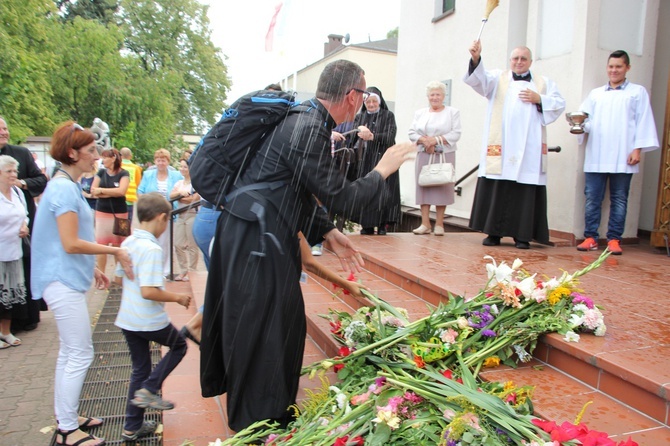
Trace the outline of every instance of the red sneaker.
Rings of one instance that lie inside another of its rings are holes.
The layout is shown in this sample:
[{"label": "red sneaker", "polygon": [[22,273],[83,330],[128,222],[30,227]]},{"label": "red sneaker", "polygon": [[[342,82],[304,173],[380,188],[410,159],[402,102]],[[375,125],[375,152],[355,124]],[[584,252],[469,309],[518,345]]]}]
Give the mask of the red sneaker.
[{"label": "red sneaker", "polygon": [[619,240],[613,239],[608,241],[608,245],[607,249],[613,254],[611,255],[621,255],[622,253],[622,249],[621,249]]},{"label": "red sneaker", "polygon": [[582,243],[577,246],[577,250],[580,251],[591,251],[596,250],[598,249],[598,245],[597,241],[593,238],[591,237],[587,237]]}]

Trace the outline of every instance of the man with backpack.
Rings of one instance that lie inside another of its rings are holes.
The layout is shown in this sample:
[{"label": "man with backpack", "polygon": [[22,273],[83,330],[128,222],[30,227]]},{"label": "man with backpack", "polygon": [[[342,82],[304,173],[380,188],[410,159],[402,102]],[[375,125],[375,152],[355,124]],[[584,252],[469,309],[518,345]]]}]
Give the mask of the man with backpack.
[{"label": "man with backpack", "polygon": [[[237,432],[260,420],[272,419],[285,426],[292,418],[288,407],[295,403],[303,355],[306,327],[305,309],[299,282],[301,270],[298,233],[302,231],[310,245],[325,239],[347,269],[359,270],[364,261],[345,235],[336,229],[324,211],[316,205],[315,196],[329,209],[341,215],[351,215],[370,205],[386,186],[385,179],[399,168],[415,147],[409,143],[397,145],[389,149],[373,171],[354,182],[347,182],[334,166],[330,154],[331,130],[339,123],[353,119],[367,95],[363,69],[355,63],[339,60],[326,66],[319,80],[316,96],[293,109],[263,140],[262,144],[226,197],[214,240],[205,299],[201,349],[201,384],[203,396],[210,397],[227,393],[228,425]],[[192,158],[199,157],[197,148]]]}]

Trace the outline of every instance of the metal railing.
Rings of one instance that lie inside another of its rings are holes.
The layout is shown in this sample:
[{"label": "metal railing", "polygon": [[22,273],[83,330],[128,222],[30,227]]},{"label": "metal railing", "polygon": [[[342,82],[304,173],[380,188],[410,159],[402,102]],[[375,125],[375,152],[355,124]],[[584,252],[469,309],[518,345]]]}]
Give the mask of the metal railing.
[{"label": "metal railing", "polygon": [[[459,186],[461,183],[473,174],[478,171],[480,165],[478,164],[455,182],[455,191],[456,195],[461,196],[462,192],[462,187]],[[559,146],[549,147],[547,152],[552,152],[559,153],[563,149]]]}]

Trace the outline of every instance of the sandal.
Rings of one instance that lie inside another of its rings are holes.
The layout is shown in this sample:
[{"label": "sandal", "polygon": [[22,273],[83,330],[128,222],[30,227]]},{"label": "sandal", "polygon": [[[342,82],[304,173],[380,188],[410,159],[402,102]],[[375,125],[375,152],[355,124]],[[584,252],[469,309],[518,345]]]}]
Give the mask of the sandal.
[{"label": "sandal", "polygon": [[4,349],[12,347],[11,346],[11,345],[1,340],[0,341],[0,349]]},{"label": "sandal", "polygon": [[188,275],[186,274],[185,274],[182,279],[183,282],[189,282],[190,280]]},{"label": "sandal", "polygon": [[21,340],[10,333],[11,334],[5,335],[1,335],[0,333],[0,340],[3,341],[11,346],[15,347],[21,345]]},{"label": "sandal", "polygon": [[79,417],[79,421],[84,420],[84,421],[79,423],[79,428],[83,430],[84,429],[90,429],[101,426],[104,422],[104,418],[86,417]]},{"label": "sandal", "polygon": [[[86,437],[82,438],[71,445],[67,443],[68,436],[75,432],[79,430],[78,428],[67,431],[65,431],[58,429],[56,435],[60,435],[62,442],[55,441],[56,446],[104,446],[106,443],[104,439],[97,438],[92,435],[87,435]],[[86,445],[82,445],[85,443],[98,440],[99,442],[94,444]]]}]

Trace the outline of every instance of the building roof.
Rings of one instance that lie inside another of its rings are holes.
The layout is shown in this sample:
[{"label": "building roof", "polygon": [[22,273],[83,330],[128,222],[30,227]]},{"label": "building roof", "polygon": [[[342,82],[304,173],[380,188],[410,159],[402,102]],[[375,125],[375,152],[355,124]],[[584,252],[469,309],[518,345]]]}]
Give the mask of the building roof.
[{"label": "building roof", "polygon": [[396,37],[386,39],[377,41],[349,45],[352,47],[374,50],[392,52],[397,54],[398,42],[398,38]]}]

